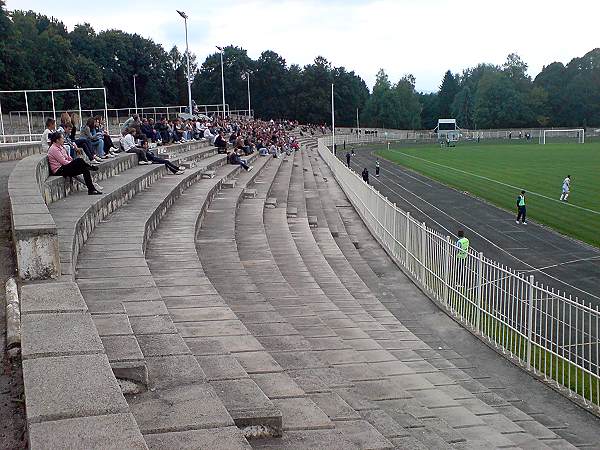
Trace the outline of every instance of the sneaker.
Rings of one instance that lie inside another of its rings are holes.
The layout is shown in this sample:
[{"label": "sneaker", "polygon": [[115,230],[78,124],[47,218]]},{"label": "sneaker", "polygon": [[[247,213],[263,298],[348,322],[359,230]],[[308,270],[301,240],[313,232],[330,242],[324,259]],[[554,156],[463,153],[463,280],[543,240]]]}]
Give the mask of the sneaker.
[{"label": "sneaker", "polygon": [[97,191],[102,191],[103,189],[103,187],[98,184],[94,183],[94,186]]},{"label": "sneaker", "polygon": [[253,168],[253,166],[251,166],[248,168],[248,172],[252,170]]},{"label": "sneaker", "polygon": [[514,222],[517,224],[521,223],[517,220]]},{"label": "sneaker", "polygon": [[116,157],[116,155],[112,153],[109,152],[107,155],[108,158],[112,158],[111,159]]},{"label": "sneaker", "polygon": [[182,170],[177,170],[179,171],[175,172],[176,175],[180,175],[184,174],[184,171]]},{"label": "sneaker", "polygon": [[143,161],[139,161],[139,165],[147,165],[152,164],[148,161],[145,161],[141,160]]},{"label": "sneaker", "polygon": [[104,194],[100,191],[96,190],[92,191],[90,191],[89,190],[88,195],[100,195]]},{"label": "sneaker", "polygon": [[183,172],[185,172],[186,168],[181,166],[179,168],[178,166],[178,171]]},{"label": "sneaker", "polygon": [[521,223],[524,225],[525,225],[529,224],[526,222]]},{"label": "sneaker", "polygon": [[98,155],[94,155],[94,156],[93,160],[97,162],[101,162],[103,161]]}]

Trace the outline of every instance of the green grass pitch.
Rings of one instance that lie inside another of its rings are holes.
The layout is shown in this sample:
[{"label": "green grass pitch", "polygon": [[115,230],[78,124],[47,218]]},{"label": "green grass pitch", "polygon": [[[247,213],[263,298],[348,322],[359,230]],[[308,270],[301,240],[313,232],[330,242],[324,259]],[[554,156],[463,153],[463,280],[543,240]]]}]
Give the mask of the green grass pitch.
[{"label": "green grass pitch", "polygon": [[[516,198],[522,188],[527,191],[527,212],[528,218],[551,227],[559,232],[600,247],[600,141],[584,144],[570,143],[549,143],[542,145],[536,143],[512,142],[501,143],[497,142],[459,142],[456,148],[443,149],[437,144],[395,145],[391,143],[390,150],[377,150],[379,156],[455,188],[486,200],[504,209],[516,212]],[[571,192],[568,203],[559,202],[563,178],[571,174]]]}]

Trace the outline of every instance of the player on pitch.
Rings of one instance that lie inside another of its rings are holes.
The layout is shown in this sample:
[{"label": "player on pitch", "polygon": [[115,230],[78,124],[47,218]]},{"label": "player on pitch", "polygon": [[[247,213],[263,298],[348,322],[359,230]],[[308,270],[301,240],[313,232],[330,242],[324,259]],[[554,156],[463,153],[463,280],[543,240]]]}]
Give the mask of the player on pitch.
[{"label": "player on pitch", "polygon": [[568,202],[568,198],[570,191],[570,187],[571,179],[569,174],[563,181],[562,188],[562,192],[560,198],[561,202],[562,201]]}]

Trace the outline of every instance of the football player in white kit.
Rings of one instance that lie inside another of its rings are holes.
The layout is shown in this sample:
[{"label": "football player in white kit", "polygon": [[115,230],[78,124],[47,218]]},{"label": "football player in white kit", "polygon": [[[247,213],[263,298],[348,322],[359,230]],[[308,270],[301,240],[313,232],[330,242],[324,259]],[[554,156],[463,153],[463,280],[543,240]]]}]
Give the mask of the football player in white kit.
[{"label": "football player in white kit", "polygon": [[567,202],[568,196],[569,196],[571,179],[569,174],[563,181],[562,190],[561,197],[560,195],[560,200],[563,201]]}]

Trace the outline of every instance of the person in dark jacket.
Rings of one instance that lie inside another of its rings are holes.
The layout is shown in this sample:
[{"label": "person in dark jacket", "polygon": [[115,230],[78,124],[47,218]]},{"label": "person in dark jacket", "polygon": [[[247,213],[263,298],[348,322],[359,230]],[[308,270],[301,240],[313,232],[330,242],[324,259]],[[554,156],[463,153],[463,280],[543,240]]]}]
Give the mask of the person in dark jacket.
[{"label": "person in dark jacket", "polygon": [[169,129],[166,118],[163,118],[155,124],[154,128],[160,141],[165,145],[169,143],[170,142]]},{"label": "person in dark jacket", "polygon": [[152,142],[156,142],[156,133],[152,125],[147,118],[142,119],[141,132]]},{"label": "person in dark jacket", "polygon": [[367,168],[365,167],[362,172],[362,177],[364,181],[368,184],[369,184],[369,173]]},{"label": "person in dark jacket", "polygon": [[222,130],[221,132],[220,130],[219,132],[215,139],[214,144],[218,149],[218,153],[226,153],[227,145],[227,141],[224,139]]},{"label": "person in dark jacket", "polygon": [[349,152],[347,152],[346,155],[347,166],[350,168],[351,153]]}]

